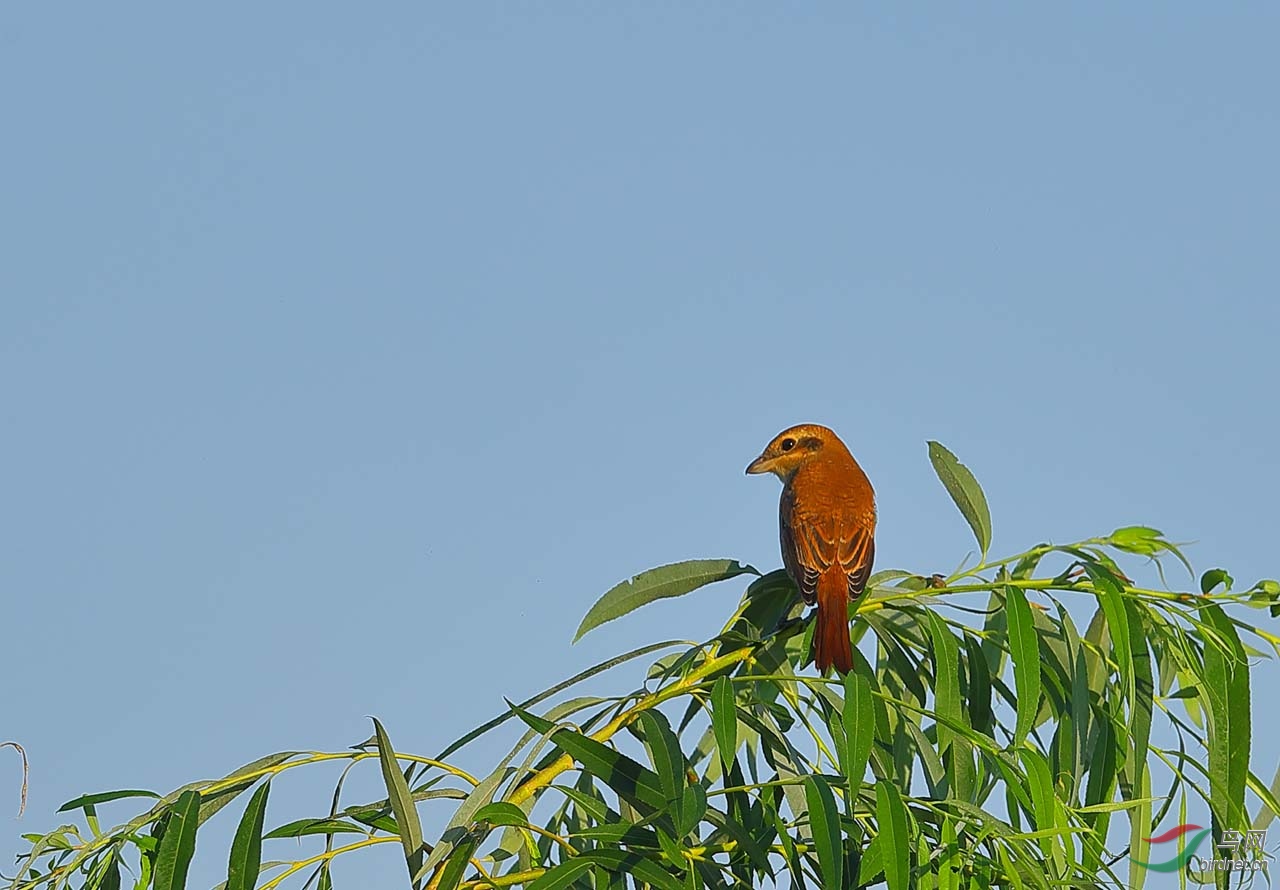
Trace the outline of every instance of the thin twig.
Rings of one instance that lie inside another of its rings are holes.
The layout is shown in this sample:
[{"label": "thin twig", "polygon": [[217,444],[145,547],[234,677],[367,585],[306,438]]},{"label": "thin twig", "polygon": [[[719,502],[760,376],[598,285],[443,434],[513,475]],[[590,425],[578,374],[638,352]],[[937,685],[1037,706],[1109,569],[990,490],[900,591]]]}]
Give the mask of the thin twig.
[{"label": "thin twig", "polygon": [[28,792],[29,764],[25,750],[20,743],[12,741],[8,741],[0,744],[0,748],[11,747],[18,752],[22,760],[22,764],[23,778],[20,793],[20,805],[17,817],[21,818],[24,812],[27,801]]}]

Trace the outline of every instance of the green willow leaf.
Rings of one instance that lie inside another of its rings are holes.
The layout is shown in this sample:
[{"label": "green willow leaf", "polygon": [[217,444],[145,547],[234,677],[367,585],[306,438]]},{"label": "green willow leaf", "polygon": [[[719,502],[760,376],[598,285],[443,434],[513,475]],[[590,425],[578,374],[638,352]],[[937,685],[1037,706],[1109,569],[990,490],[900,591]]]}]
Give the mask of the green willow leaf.
[{"label": "green willow leaf", "polygon": [[982,490],[973,474],[964,464],[960,463],[953,453],[936,441],[928,441],[929,457],[935,471],[973,531],[983,557],[987,554],[991,540],[992,526],[988,505]]},{"label": "green willow leaf", "polygon": [[869,680],[860,673],[851,671],[844,676],[844,693],[842,713],[845,745],[843,761],[849,788],[849,813],[853,811],[867,768],[875,733],[875,722],[873,696]]},{"label": "green willow leaf", "polygon": [[356,824],[339,819],[319,818],[310,818],[293,821],[275,828],[263,836],[263,840],[271,839],[290,838],[318,835],[330,835],[346,833],[367,834],[368,830]]},{"label": "green willow leaf", "polygon": [[488,804],[478,810],[473,817],[476,822],[486,822],[496,826],[514,825],[521,826],[528,824],[528,817],[521,807],[509,802],[501,801]]},{"label": "green willow leaf", "polygon": [[1110,719],[1101,719],[1094,724],[1093,756],[1090,765],[1085,795],[1085,806],[1093,806],[1110,800],[1114,789],[1118,752],[1115,744]]},{"label": "green willow leaf", "polygon": [[528,885],[527,890],[562,890],[571,886],[592,871],[593,863],[584,857],[576,857],[560,864],[549,870]]},{"label": "green willow leaf", "polygon": [[1194,573],[1188,560],[1178,547],[1164,538],[1162,532],[1153,528],[1142,526],[1132,526],[1114,530],[1107,540],[1115,548],[1127,552],[1155,558],[1159,553],[1172,553],[1194,578]]},{"label": "green willow leaf", "polygon": [[119,859],[115,856],[111,856],[110,860],[103,874],[102,880],[97,890],[121,890],[121,876]]},{"label": "green willow leaf", "polygon": [[251,890],[255,887],[261,863],[262,833],[270,783],[265,781],[252,795],[237,827],[231,846],[225,890]]},{"label": "green willow leaf", "polygon": [[448,857],[440,874],[439,880],[435,882],[435,890],[455,890],[461,882],[463,876],[477,845],[477,839],[469,838],[456,846]]},{"label": "green willow leaf", "polygon": [[1200,579],[1201,592],[1206,595],[1211,593],[1220,583],[1229,592],[1234,582],[1234,580],[1231,575],[1221,568],[1217,568],[1206,571]]},{"label": "green willow leaf", "polygon": [[[1250,827],[1256,830],[1265,830],[1280,812],[1280,803],[1264,803]],[[1259,793],[1259,798],[1268,799],[1272,802],[1280,801],[1280,767],[1278,767],[1270,786],[1262,786],[1261,780],[1256,780],[1255,793]],[[1266,788],[1267,794],[1263,795],[1258,789]]]},{"label": "green willow leaf", "polygon": [[1019,745],[1034,727],[1035,719],[1041,705],[1041,663],[1036,631],[1029,604],[1022,590],[1014,586],[1005,586],[1008,627],[1007,633],[1013,660],[1015,685],[1017,693],[1017,714],[1013,745]]},{"label": "green willow leaf", "polygon": [[480,809],[491,802],[500,785],[507,777],[507,767],[516,752],[513,751],[497,765],[491,773],[470,791],[449,820],[438,842],[423,862],[413,878],[415,883],[448,857],[456,845],[464,841],[459,841],[459,837],[467,837],[466,829],[473,824],[475,815]]},{"label": "green willow leaf", "polygon": [[[634,806],[656,810],[664,808],[667,802],[660,777],[640,763],[608,746],[568,728],[561,728],[551,733],[550,740],[562,751],[580,764],[589,773],[604,782],[624,800]],[[521,718],[533,728],[544,734],[555,725],[510,703]]]},{"label": "green willow leaf", "polygon": [[641,712],[638,723],[643,729],[644,743],[660,780],[662,791],[668,805],[679,802],[686,784],[685,761],[678,741],[666,717],[656,710],[649,709]]},{"label": "green willow leaf", "polygon": [[976,781],[969,733],[955,731],[949,727],[958,726],[967,728],[967,710],[962,706],[959,667],[959,643],[938,612],[929,611],[928,616],[928,628],[932,644],[935,675],[934,693],[935,711],[939,721],[936,730],[939,755],[948,758],[951,796],[967,800],[973,797]]},{"label": "green willow leaf", "polygon": [[189,790],[182,793],[171,810],[170,817],[159,846],[154,873],[154,890],[184,890],[190,864],[195,848],[200,795],[197,791]]},{"label": "green willow leaf", "polygon": [[708,802],[706,790],[702,784],[696,782],[686,786],[683,790],[681,798],[675,807],[674,817],[677,830],[681,837],[689,835],[703,819],[708,809]]},{"label": "green willow leaf", "polygon": [[907,813],[897,787],[890,782],[882,781],[876,784],[877,811],[879,834],[880,853],[883,859],[883,867],[888,890],[909,890],[911,875],[910,863],[911,851],[911,840],[908,833]]},{"label": "green willow leaf", "polygon": [[867,845],[863,851],[859,862],[856,886],[861,887],[867,886],[884,873],[884,867],[882,835],[877,835]]},{"label": "green willow leaf", "polygon": [[1118,549],[1137,554],[1150,556],[1162,551],[1165,546],[1162,541],[1163,534],[1160,530],[1144,526],[1130,526],[1116,529],[1109,537],[1110,543]]},{"label": "green willow leaf", "polygon": [[709,584],[746,574],[761,575],[757,569],[734,560],[721,559],[717,560],[691,560],[651,569],[620,583],[601,596],[584,617],[574,636],[574,643],[596,627],[625,615],[638,608],[658,599],[682,596]]},{"label": "green willow leaf", "polygon": [[159,800],[162,796],[149,790],[120,790],[86,795],[74,799],[63,804],[56,812],[63,812],[93,806],[103,803],[121,799],[141,797],[146,797]]},{"label": "green willow leaf", "polygon": [[1250,688],[1247,656],[1231,620],[1217,604],[1204,607],[1201,614],[1207,625],[1216,632],[1217,639],[1210,639],[1205,643],[1203,684],[1206,689],[1212,724],[1209,743],[1209,775],[1211,786],[1211,798],[1220,829],[1234,829],[1245,826],[1248,820],[1244,807],[1244,796],[1251,746]]},{"label": "green willow leaf", "polygon": [[968,687],[966,702],[969,712],[969,724],[976,730],[985,734],[990,734],[994,718],[992,707],[992,693],[991,676],[987,660],[977,639],[969,635],[965,635],[964,640],[967,667]]},{"label": "green willow leaf", "polygon": [[1111,637],[1113,649],[1127,692],[1127,700],[1133,702],[1135,695],[1135,681],[1132,664],[1132,652],[1127,611],[1125,607],[1123,589],[1120,582],[1110,570],[1100,564],[1085,561],[1084,567],[1093,585]]},{"label": "green willow leaf", "polygon": [[937,890],[960,890],[960,872],[963,864],[961,860],[954,819],[945,818],[942,825],[941,836],[941,855],[936,865],[937,879]]},{"label": "green willow leaf", "polygon": [[706,808],[705,813],[707,821],[724,831],[739,847],[746,855],[753,867],[761,874],[765,874],[772,878],[774,873],[767,849],[759,844],[745,825],[727,814],[713,808]]},{"label": "green willow leaf", "polygon": [[[1055,800],[1050,768],[1048,763],[1039,751],[1024,747],[1019,752],[1025,768],[1028,789],[1033,803],[1033,817],[1036,829],[1042,832],[1055,827]],[[1043,835],[1039,840],[1046,858],[1052,854],[1053,847],[1052,838]]]},{"label": "green willow leaf", "polygon": [[216,792],[202,795],[202,802],[198,821],[201,826],[223,808],[231,803],[242,793],[247,790],[273,767],[285,762],[303,752],[291,751],[284,751],[265,756],[240,767],[220,780],[220,784],[242,777],[240,782],[223,788]]},{"label": "green willow leaf", "polygon": [[711,696],[712,710],[712,727],[722,762],[727,766],[736,755],[738,719],[735,694],[732,683],[728,676],[720,676],[714,685]]},{"label": "green willow leaf", "polygon": [[840,888],[844,886],[843,870],[845,862],[842,831],[836,805],[832,791],[825,781],[811,775],[804,778],[804,787],[808,807],[810,824],[816,849],[824,887]]},{"label": "green willow leaf", "polygon": [[[927,614],[927,625],[931,640],[934,665],[934,692],[935,710],[939,717],[954,724],[962,720],[958,666],[958,643],[938,613],[929,610]],[[940,754],[945,752],[952,744],[952,733],[942,722],[937,729],[938,749]]]},{"label": "green willow leaf", "polygon": [[382,724],[376,718],[372,718],[376,736],[381,769],[390,804],[399,832],[411,882],[416,883],[418,873],[423,864],[423,851],[424,843],[419,816],[405,777],[400,767],[390,740]]},{"label": "green willow leaf", "polygon": [[1133,676],[1133,697],[1127,722],[1130,753],[1127,759],[1123,777],[1128,786],[1130,796],[1136,796],[1136,789],[1142,786],[1147,764],[1147,758],[1154,712],[1154,680],[1148,648],[1145,623],[1142,618],[1142,606],[1136,601],[1126,600],[1124,604],[1128,629],[1130,662]]},{"label": "green willow leaf", "polygon": [[615,849],[597,849],[579,855],[553,868],[528,885],[528,890],[559,890],[570,886],[597,866],[618,875],[630,875],[639,881],[650,884],[662,890],[684,890],[684,884],[655,862],[632,852]]},{"label": "green willow leaf", "polygon": [[259,758],[238,768],[223,778],[224,782],[238,778],[255,779],[262,777],[263,771],[280,764],[304,752],[294,751],[281,751]]}]

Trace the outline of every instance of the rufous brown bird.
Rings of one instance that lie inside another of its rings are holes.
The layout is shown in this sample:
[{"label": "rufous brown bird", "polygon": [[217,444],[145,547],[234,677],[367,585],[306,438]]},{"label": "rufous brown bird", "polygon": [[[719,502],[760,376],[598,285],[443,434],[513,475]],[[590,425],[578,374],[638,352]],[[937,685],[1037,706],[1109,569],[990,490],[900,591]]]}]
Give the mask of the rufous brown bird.
[{"label": "rufous brown bird", "polygon": [[780,534],[783,562],[806,604],[817,604],[817,624],[814,641],[816,667],[823,672],[833,665],[841,675],[852,669],[852,652],[848,619],[848,603],[863,594],[873,564],[876,515],[874,491],[866,475],[840,438],[829,428],[814,424],[801,424],[780,432],[746,469],[746,474],[774,473],[784,482],[780,503]]}]

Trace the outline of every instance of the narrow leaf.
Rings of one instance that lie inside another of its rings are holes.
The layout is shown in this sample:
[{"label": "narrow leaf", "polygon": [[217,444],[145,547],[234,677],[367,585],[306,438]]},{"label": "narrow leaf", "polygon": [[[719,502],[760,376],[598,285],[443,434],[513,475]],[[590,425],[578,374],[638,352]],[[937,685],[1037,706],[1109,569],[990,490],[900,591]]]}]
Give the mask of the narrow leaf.
[{"label": "narrow leaf", "polygon": [[121,890],[121,885],[120,863],[118,857],[112,855],[103,875],[102,881],[99,886],[99,890]]},{"label": "narrow leaf", "polygon": [[1124,601],[1123,590],[1120,583],[1107,568],[1099,564],[1086,562],[1084,567],[1094,587],[1111,636],[1113,651],[1120,668],[1121,677],[1127,688],[1127,700],[1133,702],[1135,695],[1135,680],[1133,672],[1128,616]]},{"label": "narrow leaf", "polygon": [[930,460],[937,474],[973,531],[984,558],[989,548],[991,537],[991,517],[985,496],[972,472],[955,457],[947,448],[935,441],[928,441],[928,447]]},{"label": "narrow leaf", "polygon": [[200,803],[200,794],[192,789],[182,793],[173,807],[159,847],[154,872],[154,890],[184,890],[189,867],[195,848],[198,814]]},{"label": "narrow leaf", "polygon": [[411,881],[415,881],[423,860],[423,836],[419,816],[409,788],[385,729],[377,718],[372,718],[378,747],[380,764],[389,800],[399,831]]},{"label": "narrow leaf", "polygon": [[237,827],[231,847],[225,890],[253,890],[257,880],[261,863],[262,833],[270,783],[265,781],[252,795]]},{"label": "narrow leaf", "polygon": [[714,685],[711,696],[712,710],[712,727],[721,758],[726,767],[735,756],[737,743],[737,727],[738,721],[734,689],[729,677],[721,676]]},{"label": "narrow leaf", "polygon": [[760,574],[756,569],[735,560],[692,560],[668,565],[648,570],[620,583],[601,596],[584,617],[574,636],[574,643],[593,629],[658,599],[682,596],[706,585],[744,574]]},{"label": "narrow leaf", "polygon": [[969,723],[976,730],[990,734],[994,716],[992,708],[992,692],[991,677],[987,660],[981,648],[981,644],[973,637],[966,635],[964,640],[969,683],[967,701],[969,712]]},{"label": "narrow leaf", "polygon": [[317,835],[331,835],[345,833],[368,833],[367,829],[353,823],[339,819],[317,818],[309,818],[293,821],[278,827],[263,835],[263,839],[293,838]]},{"label": "narrow leaf", "polygon": [[1017,712],[1014,745],[1020,744],[1034,727],[1035,719],[1041,704],[1041,666],[1036,632],[1029,604],[1022,589],[1012,586],[1005,586],[1006,596],[1009,644],[1013,659],[1015,684],[1017,695]]},{"label": "narrow leaf", "polygon": [[1244,791],[1247,779],[1251,742],[1249,663],[1232,622],[1219,605],[1211,605],[1202,611],[1206,624],[1216,632],[1216,638],[1207,639],[1204,649],[1204,678],[1211,718],[1209,738],[1209,775],[1211,783],[1211,797],[1220,829],[1233,829],[1248,823],[1244,807]]},{"label": "narrow leaf", "polygon": [[872,692],[868,679],[860,673],[851,671],[844,676],[843,722],[845,745],[843,761],[849,788],[849,813],[853,812],[854,804],[858,797],[869,759],[875,731],[875,723]]},{"label": "narrow leaf", "polygon": [[[661,780],[658,775],[631,758],[595,740],[568,728],[561,728],[550,735],[551,742],[580,764],[590,774],[603,781],[631,805],[654,810],[662,809],[666,803]],[[510,703],[519,716],[533,728],[545,733],[555,725]]]},{"label": "narrow leaf", "polygon": [[906,810],[896,786],[886,780],[876,784],[877,809],[880,849],[888,890],[908,890],[910,883],[910,839],[908,834]]},{"label": "narrow leaf", "polygon": [[663,795],[669,805],[679,801],[686,785],[684,757],[677,738],[674,734],[666,717],[660,712],[650,709],[642,712],[638,722],[643,729],[644,743],[660,780]]},{"label": "narrow leaf", "polygon": [[593,866],[592,862],[581,857],[575,857],[550,869],[528,885],[528,890],[562,890],[573,885],[579,878],[584,876],[592,870]]},{"label": "narrow leaf", "polygon": [[151,791],[143,790],[120,790],[116,791],[84,795],[63,804],[56,812],[63,812],[95,805],[120,799],[139,797],[146,797],[160,800],[161,795]]},{"label": "narrow leaf", "polygon": [[471,857],[477,845],[477,840],[469,837],[457,845],[449,856],[440,874],[440,878],[434,885],[434,890],[456,890],[461,881]]},{"label": "narrow leaf", "polygon": [[843,872],[845,860],[839,816],[831,789],[827,783],[810,774],[804,778],[804,785],[814,843],[816,847],[824,887],[841,889],[844,885]]},{"label": "narrow leaf", "polygon": [[483,821],[495,825],[511,825],[522,826],[528,824],[528,815],[518,806],[509,802],[502,801],[488,804],[477,811],[474,816],[475,821],[479,822]]}]

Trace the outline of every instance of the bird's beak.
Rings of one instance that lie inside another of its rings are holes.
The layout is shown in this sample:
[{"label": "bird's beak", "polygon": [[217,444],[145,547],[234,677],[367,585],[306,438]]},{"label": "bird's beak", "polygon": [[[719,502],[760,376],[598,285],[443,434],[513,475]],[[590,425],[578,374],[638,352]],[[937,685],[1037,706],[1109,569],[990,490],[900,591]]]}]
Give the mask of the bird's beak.
[{"label": "bird's beak", "polygon": [[762,474],[770,471],[769,462],[763,454],[751,462],[747,467],[745,472],[749,475]]}]

